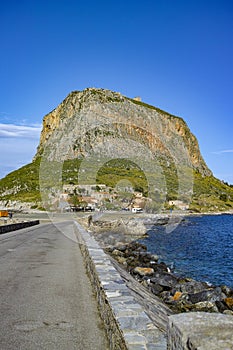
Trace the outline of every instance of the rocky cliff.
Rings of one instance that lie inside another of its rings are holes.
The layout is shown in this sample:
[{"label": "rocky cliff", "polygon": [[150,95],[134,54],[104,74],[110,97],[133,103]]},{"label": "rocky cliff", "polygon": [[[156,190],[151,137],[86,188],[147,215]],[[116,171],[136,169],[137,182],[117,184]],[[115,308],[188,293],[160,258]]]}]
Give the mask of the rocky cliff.
[{"label": "rocky cliff", "polygon": [[108,159],[125,157],[132,159],[136,156],[148,161],[156,158],[165,160],[168,166],[172,164],[182,164],[196,170],[204,176],[212,175],[201,155],[197,140],[182,118],[176,117],[157,108],[108,90],[89,88],[82,91],[71,92],[60,105],[44,117],[40,142],[35,159],[42,156],[46,157],[50,160],[63,161],[67,159],[82,158],[88,156],[97,157],[102,156]]},{"label": "rocky cliff", "polygon": [[141,193],[147,198],[146,211],[157,211],[169,208],[177,203],[183,208],[198,212],[215,211],[230,211],[233,207],[233,191],[232,187],[213,177],[201,155],[197,140],[191,132],[183,119],[144,103],[139,98],[132,99],[112,91],[101,89],[88,88],[83,91],[77,91],[70,93],[60,105],[44,117],[42,133],[36,155],[31,163],[9,174],[5,178],[0,180],[0,198],[2,207],[10,207],[17,202],[20,208],[26,201],[25,208],[45,208],[48,201],[56,206],[65,184],[92,185],[105,184],[111,193],[116,194],[116,199],[114,203],[109,200],[108,207],[120,209],[128,198],[124,193],[119,193],[118,189],[126,186],[128,191],[137,191]]}]

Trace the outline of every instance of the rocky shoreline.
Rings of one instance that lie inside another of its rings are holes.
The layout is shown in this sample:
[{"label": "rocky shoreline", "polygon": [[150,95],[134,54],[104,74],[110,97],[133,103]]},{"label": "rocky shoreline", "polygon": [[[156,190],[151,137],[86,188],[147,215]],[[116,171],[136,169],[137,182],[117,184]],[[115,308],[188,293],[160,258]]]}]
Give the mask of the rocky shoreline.
[{"label": "rocky shoreline", "polygon": [[105,251],[108,253],[129,272],[129,273],[152,293],[161,299],[174,313],[193,311],[218,312],[233,315],[233,289],[226,286],[215,286],[189,278],[180,277],[172,273],[164,262],[159,262],[159,257],[148,252],[146,246],[136,241],[127,244],[119,243],[115,246],[105,248]]},{"label": "rocky shoreline", "polygon": [[[120,233],[122,227],[119,223],[114,225],[109,222],[97,221],[88,224],[94,236],[99,242],[107,253],[113,257],[117,262],[141,284],[149,290],[154,295],[158,297],[175,313],[194,311],[213,312],[233,315],[233,289],[226,286],[215,286],[186,277],[182,277],[174,274],[164,262],[160,262],[158,256],[147,251],[147,247],[135,240],[135,231],[138,224],[131,222],[129,226],[134,228],[132,233],[127,228],[128,234],[124,233]],[[166,225],[169,219],[164,217],[157,221],[158,225]],[[138,231],[139,238],[146,233]],[[148,224],[150,220],[148,218],[144,223]],[[123,225],[127,226],[127,223]]]}]

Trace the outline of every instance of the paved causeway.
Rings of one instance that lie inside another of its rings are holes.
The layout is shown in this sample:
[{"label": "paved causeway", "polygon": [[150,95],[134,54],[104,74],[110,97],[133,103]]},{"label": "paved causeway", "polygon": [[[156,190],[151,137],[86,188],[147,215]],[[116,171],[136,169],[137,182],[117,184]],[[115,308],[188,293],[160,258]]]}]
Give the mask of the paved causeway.
[{"label": "paved causeway", "polygon": [[92,293],[91,284],[86,274],[81,253],[78,244],[65,236],[61,231],[72,234],[73,222],[61,222],[55,226],[49,223],[5,234],[0,237],[0,350],[7,350],[86,350],[104,350],[108,349],[107,341],[102,322],[98,313],[96,300]]}]

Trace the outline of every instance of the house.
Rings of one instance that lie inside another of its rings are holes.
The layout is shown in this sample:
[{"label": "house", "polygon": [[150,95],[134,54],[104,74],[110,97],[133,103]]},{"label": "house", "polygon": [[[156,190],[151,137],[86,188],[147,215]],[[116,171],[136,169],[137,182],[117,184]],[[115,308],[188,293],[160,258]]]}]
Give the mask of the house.
[{"label": "house", "polygon": [[178,208],[179,209],[183,210],[187,210],[189,206],[187,206],[189,205],[180,200],[172,200],[170,201],[169,202],[169,206]]}]

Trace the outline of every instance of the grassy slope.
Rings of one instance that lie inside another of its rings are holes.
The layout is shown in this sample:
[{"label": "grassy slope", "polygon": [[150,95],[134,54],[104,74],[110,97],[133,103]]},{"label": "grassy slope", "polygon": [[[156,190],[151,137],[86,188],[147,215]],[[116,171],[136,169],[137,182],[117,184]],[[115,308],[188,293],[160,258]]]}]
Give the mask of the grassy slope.
[{"label": "grassy slope", "polygon": [[[233,188],[213,177],[202,177],[197,171],[194,175],[194,181],[192,202],[189,208],[197,212],[210,211],[225,211],[233,208]],[[19,200],[27,202],[33,202],[38,203],[41,201],[39,185],[39,173],[40,159],[37,160],[11,173],[4,178],[0,180],[0,193],[9,189],[14,188],[16,193],[1,195],[1,199]],[[97,176],[97,183],[105,184],[110,187],[115,187],[118,182],[123,179],[129,180],[135,189],[141,191],[147,196],[148,188],[146,177],[143,172],[133,162],[129,162],[125,160],[114,160],[99,169]],[[77,184],[77,180],[78,170],[81,160],[66,160],[63,165],[63,184]],[[175,169],[164,167],[163,169],[166,180],[167,196],[167,200],[177,198],[178,181]],[[89,180],[87,177],[86,181],[88,184]],[[158,186],[159,188],[159,179]]]},{"label": "grassy slope", "polygon": [[[39,189],[39,167],[40,161],[38,158],[36,161],[29,164],[17,170],[10,173],[4,178],[0,180],[0,188],[1,200],[5,199],[10,200],[19,200],[27,202],[37,202],[41,201]],[[11,189],[15,192],[3,195],[1,193]]]}]

